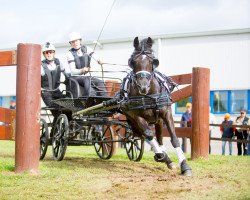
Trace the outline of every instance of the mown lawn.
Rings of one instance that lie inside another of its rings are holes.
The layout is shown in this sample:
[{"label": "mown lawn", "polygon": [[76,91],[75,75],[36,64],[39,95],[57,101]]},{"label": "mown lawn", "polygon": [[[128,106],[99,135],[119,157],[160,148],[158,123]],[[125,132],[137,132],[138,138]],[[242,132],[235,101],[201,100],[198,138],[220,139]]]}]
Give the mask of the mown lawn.
[{"label": "mown lawn", "polygon": [[[209,160],[202,160],[188,161],[193,170],[193,177],[184,177],[180,175],[179,169],[173,170],[168,170],[164,164],[154,162],[152,152],[145,152],[143,158],[140,162],[132,162],[128,160],[124,150],[120,150],[109,160],[105,161],[98,159],[93,146],[72,146],[68,147],[64,160],[60,162],[53,161],[51,153],[51,146],[49,146],[48,152],[44,160],[40,162],[39,175],[31,175],[27,173],[19,174],[14,173],[14,141],[0,141],[0,199],[250,199],[250,157],[226,156],[210,156]],[[177,163],[176,155],[170,154],[174,161]]]}]

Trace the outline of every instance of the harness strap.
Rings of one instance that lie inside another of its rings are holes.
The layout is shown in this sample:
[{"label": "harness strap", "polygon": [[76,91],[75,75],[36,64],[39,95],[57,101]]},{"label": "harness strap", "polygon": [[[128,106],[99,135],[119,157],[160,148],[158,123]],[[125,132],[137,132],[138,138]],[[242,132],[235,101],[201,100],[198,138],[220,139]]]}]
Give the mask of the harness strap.
[{"label": "harness strap", "polygon": [[161,76],[162,75],[156,72],[155,73],[155,74],[158,80],[160,80],[161,84],[162,82],[164,86],[168,92],[169,93],[171,93],[168,85],[167,84],[166,80]]},{"label": "harness strap", "polygon": [[122,108],[125,110],[141,110],[154,109],[156,112],[155,114],[157,119],[157,109],[158,110],[167,105],[168,106],[170,106],[172,102],[171,99],[171,98],[168,93],[159,93],[157,94],[146,96],[137,96],[129,97],[125,100],[122,102],[121,107]]},{"label": "harness strap", "polygon": [[[165,78],[164,78],[162,74],[157,72],[158,71],[154,71],[154,75],[155,73],[156,78],[159,82],[161,84],[164,86],[169,94],[171,93],[168,85]],[[125,78],[124,78],[122,86],[122,88],[121,88],[123,92],[125,98],[129,97],[128,96],[128,84],[131,79],[131,75],[129,75]],[[140,74],[142,71],[138,72],[137,71],[136,75]],[[149,72],[145,71],[142,72],[144,72],[151,75]]]},{"label": "harness strap", "polygon": [[128,83],[130,79],[130,77],[126,77],[123,86],[122,84],[122,88],[121,88],[126,99],[127,97],[128,99]]}]

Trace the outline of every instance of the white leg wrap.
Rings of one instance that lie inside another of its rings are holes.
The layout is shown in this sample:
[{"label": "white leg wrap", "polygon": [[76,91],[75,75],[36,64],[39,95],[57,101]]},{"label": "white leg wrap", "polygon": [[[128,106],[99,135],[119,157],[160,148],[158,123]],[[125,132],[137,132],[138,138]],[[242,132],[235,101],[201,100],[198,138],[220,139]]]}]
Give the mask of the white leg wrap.
[{"label": "white leg wrap", "polygon": [[150,140],[152,141],[148,141],[148,142],[152,148],[155,154],[156,153],[162,153],[163,152],[161,148],[155,139]]},{"label": "white leg wrap", "polygon": [[160,145],[160,149],[161,147],[162,151],[167,152],[166,149],[167,148],[163,145]]},{"label": "white leg wrap", "polygon": [[186,159],[184,154],[181,148],[179,147],[177,147],[176,149],[175,147],[176,153],[178,157],[179,164],[181,164],[183,160],[185,160]]}]

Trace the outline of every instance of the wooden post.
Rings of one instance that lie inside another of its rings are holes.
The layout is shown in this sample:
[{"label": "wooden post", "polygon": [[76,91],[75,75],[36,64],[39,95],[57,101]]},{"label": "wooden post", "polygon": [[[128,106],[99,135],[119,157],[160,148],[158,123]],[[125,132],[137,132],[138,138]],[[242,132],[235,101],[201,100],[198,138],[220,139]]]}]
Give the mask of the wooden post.
[{"label": "wooden post", "polygon": [[15,173],[20,173],[26,171],[34,174],[38,173],[40,150],[40,116],[41,80],[41,46],[36,44],[18,44],[17,49],[17,71],[16,94],[17,97],[16,102],[16,131],[15,154]]},{"label": "wooden post", "polygon": [[16,51],[14,50],[12,51],[1,51],[0,54],[0,67],[3,66],[11,66],[16,65]]},{"label": "wooden post", "polygon": [[15,138],[15,133],[16,111],[14,110],[0,107],[0,140],[14,140]]},{"label": "wooden post", "polygon": [[192,83],[192,136],[191,145],[192,143],[191,155],[191,159],[201,158],[208,158],[209,152],[209,102],[210,80],[210,70],[206,68],[202,68],[196,67],[198,68],[193,68]]}]

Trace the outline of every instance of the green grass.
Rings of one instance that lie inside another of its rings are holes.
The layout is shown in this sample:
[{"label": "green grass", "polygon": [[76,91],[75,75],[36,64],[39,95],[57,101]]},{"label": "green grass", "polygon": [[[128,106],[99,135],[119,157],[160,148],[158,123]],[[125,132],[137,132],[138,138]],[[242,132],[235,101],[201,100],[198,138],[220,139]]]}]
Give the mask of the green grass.
[{"label": "green grass", "polygon": [[[181,176],[179,170],[169,171],[164,164],[154,162],[152,152],[145,152],[143,158],[140,162],[129,162],[124,149],[119,149],[116,154],[110,160],[104,161],[99,159],[96,154],[93,146],[72,146],[68,147],[64,160],[60,162],[52,160],[51,145],[44,160],[40,162],[39,171],[39,175],[32,175],[28,173],[14,174],[14,159],[15,145],[13,141],[0,141],[0,199],[243,199],[250,199],[250,157],[226,156],[212,156],[207,160],[200,159],[193,161],[188,161],[193,170],[193,177],[185,177]],[[171,158],[177,163],[176,154],[170,154]]]}]

